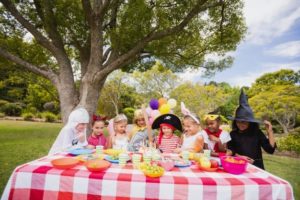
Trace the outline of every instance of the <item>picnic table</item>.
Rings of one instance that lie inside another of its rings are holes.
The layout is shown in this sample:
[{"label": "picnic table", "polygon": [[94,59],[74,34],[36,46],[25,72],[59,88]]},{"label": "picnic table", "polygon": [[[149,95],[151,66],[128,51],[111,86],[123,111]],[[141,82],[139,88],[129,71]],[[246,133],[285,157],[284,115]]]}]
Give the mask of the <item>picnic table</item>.
[{"label": "picnic table", "polygon": [[238,175],[229,174],[221,169],[215,172],[211,172],[201,171],[195,164],[189,167],[175,168],[171,171],[166,171],[163,176],[156,178],[146,177],[140,170],[134,169],[130,161],[125,167],[121,167],[117,164],[112,164],[110,168],[102,172],[91,172],[86,169],[84,165],[78,165],[73,168],[64,170],[54,168],[51,164],[51,160],[68,156],[67,154],[59,154],[52,156],[47,156],[19,166],[13,172],[3,194],[2,199],[52,199],[78,199],[82,200],[99,199],[194,199],[198,200],[203,199],[249,199],[253,200],[258,199],[294,199],[292,188],[290,184],[286,181],[254,166],[249,164],[245,173]]}]

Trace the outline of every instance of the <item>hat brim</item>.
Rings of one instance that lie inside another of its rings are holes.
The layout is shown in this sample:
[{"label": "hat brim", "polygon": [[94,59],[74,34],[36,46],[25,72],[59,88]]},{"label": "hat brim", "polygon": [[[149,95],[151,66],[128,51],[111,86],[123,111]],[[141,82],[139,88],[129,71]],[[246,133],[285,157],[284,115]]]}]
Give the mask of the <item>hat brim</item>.
[{"label": "hat brim", "polygon": [[[171,114],[166,114],[162,115],[158,117],[153,121],[152,125],[152,129],[158,129],[160,128],[160,124],[165,123],[167,123],[171,125],[177,129],[182,132],[182,127],[180,119],[175,115]],[[166,120],[166,117],[169,116],[173,119],[171,120]]]},{"label": "hat brim", "polygon": [[237,118],[230,116],[226,117],[230,120],[235,121],[243,121],[257,123],[262,123],[262,121],[260,120],[255,119],[251,119]]}]

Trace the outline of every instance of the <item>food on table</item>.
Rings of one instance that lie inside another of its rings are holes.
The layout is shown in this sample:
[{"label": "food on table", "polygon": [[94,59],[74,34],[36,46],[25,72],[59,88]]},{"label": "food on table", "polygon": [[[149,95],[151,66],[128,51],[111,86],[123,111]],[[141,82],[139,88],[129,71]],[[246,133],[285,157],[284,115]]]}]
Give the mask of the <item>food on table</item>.
[{"label": "food on table", "polygon": [[244,159],[240,157],[226,156],[222,157],[221,158],[221,163],[224,169],[224,171],[234,174],[241,174],[245,172],[247,167],[247,161]]},{"label": "food on table", "polygon": [[139,168],[146,176],[155,178],[157,177],[161,177],[164,173],[164,168],[157,165],[157,164],[141,163]]},{"label": "food on table", "polygon": [[118,160],[119,156],[119,154],[124,152],[124,150],[118,149],[107,149],[103,151],[105,152],[104,153],[108,155],[110,155],[111,159],[114,160]]}]

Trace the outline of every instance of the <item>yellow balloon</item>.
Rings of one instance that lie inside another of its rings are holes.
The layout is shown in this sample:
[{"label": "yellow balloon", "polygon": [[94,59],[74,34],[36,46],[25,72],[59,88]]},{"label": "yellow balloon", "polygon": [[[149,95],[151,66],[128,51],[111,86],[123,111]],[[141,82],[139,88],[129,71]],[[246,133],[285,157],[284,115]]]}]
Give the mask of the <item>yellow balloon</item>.
[{"label": "yellow balloon", "polygon": [[171,109],[169,104],[165,104],[161,105],[161,107],[159,109],[159,110],[161,114],[165,114],[169,113]]}]

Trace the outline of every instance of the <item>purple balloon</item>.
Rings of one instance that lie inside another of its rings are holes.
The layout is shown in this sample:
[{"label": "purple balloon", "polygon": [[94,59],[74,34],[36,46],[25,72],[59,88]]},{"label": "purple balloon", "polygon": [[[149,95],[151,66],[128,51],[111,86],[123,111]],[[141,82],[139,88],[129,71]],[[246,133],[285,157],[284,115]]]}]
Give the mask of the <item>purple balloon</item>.
[{"label": "purple balloon", "polygon": [[153,110],[157,110],[159,107],[159,103],[157,99],[151,99],[149,103],[149,105]]}]

